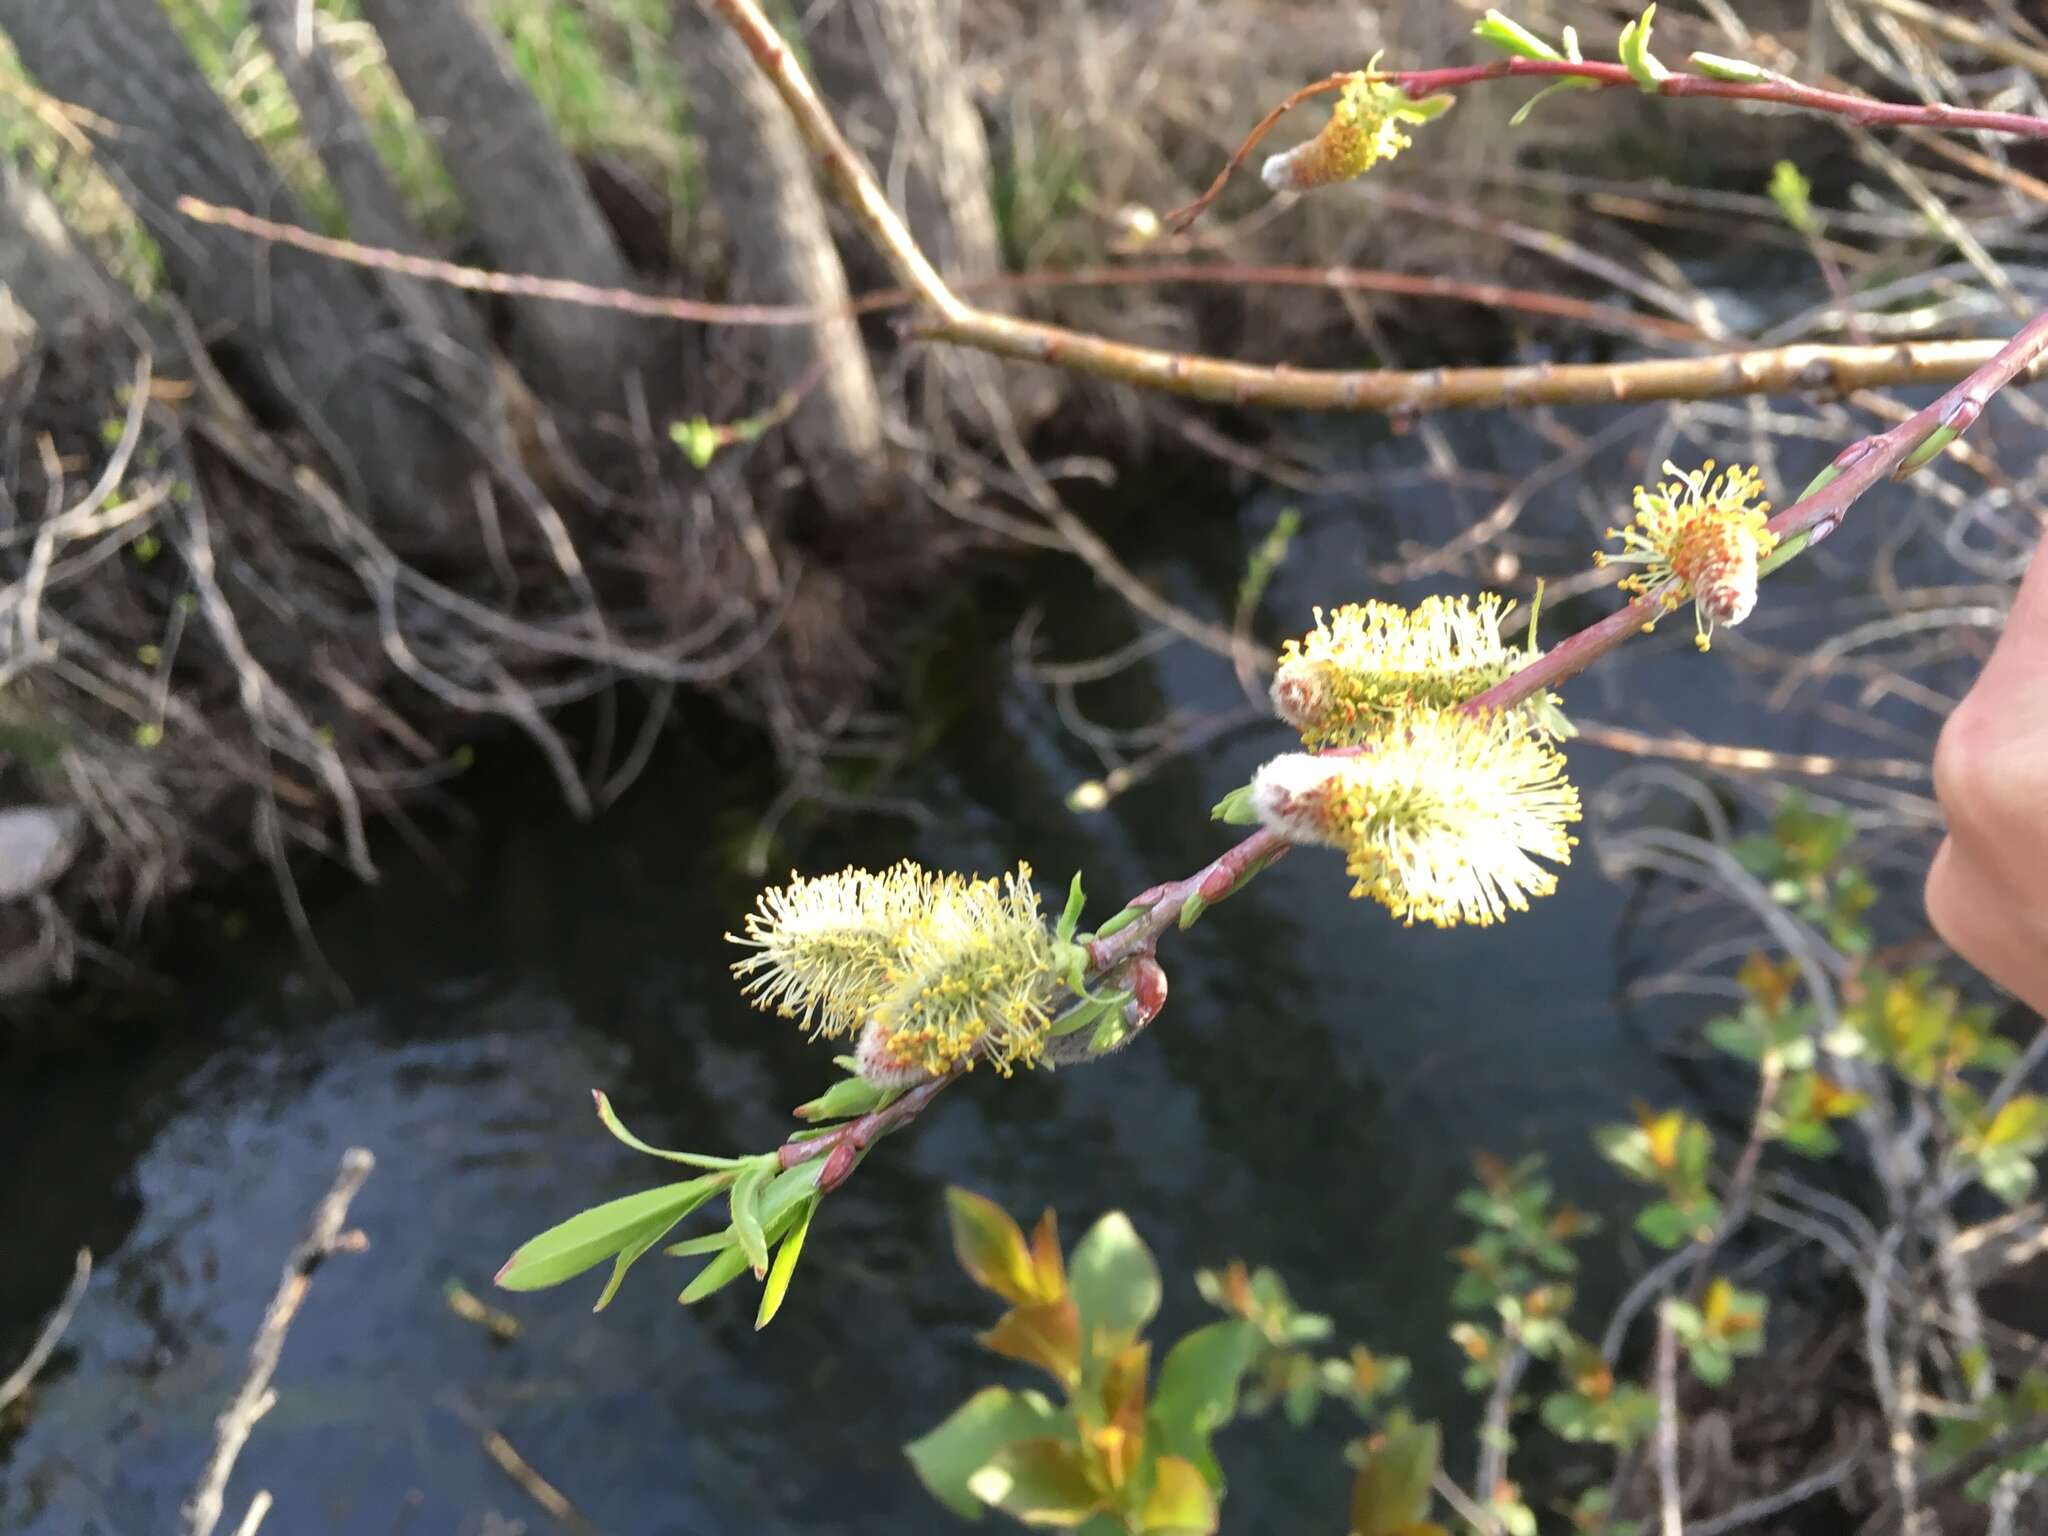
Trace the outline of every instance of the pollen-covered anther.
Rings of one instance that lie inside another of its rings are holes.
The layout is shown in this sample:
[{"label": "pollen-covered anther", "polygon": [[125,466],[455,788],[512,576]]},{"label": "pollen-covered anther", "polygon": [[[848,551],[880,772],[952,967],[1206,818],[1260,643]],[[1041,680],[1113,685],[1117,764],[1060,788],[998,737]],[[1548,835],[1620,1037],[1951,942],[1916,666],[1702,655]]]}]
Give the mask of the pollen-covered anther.
[{"label": "pollen-covered anther", "polygon": [[1050,1023],[1047,1004],[1057,987],[1052,942],[1026,865],[999,881],[930,873],[907,861],[877,875],[860,869],[807,879],[764,893],[735,941],[755,951],[732,967],[755,1005],[799,1019],[815,1036],[858,1036],[856,1054],[864,1076],[897,1086],[986,1060],[1000,1071],[1039,1059]]},{"label": "pollen-covered anther", "polygon": [[[1535,651],[1503,642],[1500,631],[1514,605],[1496,593],[1484,592],[1475,597],[1429,597],[1412,607],[1378,601],[1344,605],[1329,613],[1316,609],[1316,629],[1283,645],[1271,690],[1275,711],[1299,732],[1306,747],[1359,746],[1376,737],[1389,721],[1418,706],[1440,708],[1466,702],[1502,681],[1534,659]],[[1530,713],[1550,721],[1555,700],[1545,694]]]},{"label": "pollen-covered anther", "polygon": [[1663,608],[1675,611],[1688,597],[1695,601],[1698,647],[1708,649],[1715,625],[1738,625],[1755,609],[1761,564],[1779,542],[1768,526],[1769,504],[1760,500],[1763,486],[1755,468],[1734,467],[1717,476],[1711,459],[1696,471],[1684,471],[1667,461],[1663,470],[1672,478],[1651,489],[1637,487],[1634,496],[1636,516],[1626,528],[1608,532],[1624,546],[1619,552],[1596,555],[1597,563],[1628,563],[1641,568],[1621,582],[1622,588],[1644,596],[1661,592]]},{"label": "pollen-covered anther", "polygon": [[1285,152],[1269,157],[1262,169],[1262,180],[1273,191],[1304,191],[1354,179],[1413,144],[1401,125],[1428,122],[1450,106],[1453,98],[1441,95],[1416,100],[1398,84],[1376,78],[1377,54],[1366,70],[1349,75],[1327,123],[1314,138]]},{"label": "pollen-covered anther", "polygon": [[1351,895],[1375,899],[1406,922],[1492,924],[1555,889],[1556,875],[1537,859],[1566,865],[1575,841],[1564,829],[1581,818],[1579,796],[1553,743],[1521,714],[1474,714],[1463,710],[1418,708],[1392,722],[1375,742],[1352,756],[1287,755],[1265,765],[1253,781],[1251,803],[1268,829],[1293,842],[1325,844],[1343,849],[1355,883]]}]

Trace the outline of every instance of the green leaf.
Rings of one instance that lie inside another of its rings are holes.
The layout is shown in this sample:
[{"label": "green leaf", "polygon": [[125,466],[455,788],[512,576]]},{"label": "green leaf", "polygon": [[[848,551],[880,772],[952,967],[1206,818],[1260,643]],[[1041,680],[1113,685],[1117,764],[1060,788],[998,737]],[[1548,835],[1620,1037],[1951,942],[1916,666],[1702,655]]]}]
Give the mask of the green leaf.
[{"label": "green leaf", "polygon": [[1045,1437],[1014,1442],[1003,1447],[967,1480],[969,1491],[984,1502],[1027,1524],[1057,1527],[1078,1527],[1107,1502],[1107,1490],[1099,1485],[1080,1446],[1067,1439]]},{"label": "green leaf", "polygon": [[1771,71],[1750,62],[1704,52],[1694,52],[1688,58],[1699,72],[1711,78],[1735,83],[1756,84],[1771,84],[1777,77]]},{"label": "green leaf", "polygon": [[600,1091],[593,1090],[593,1096],[601,1121],[614,1137],[634,1150],[655,1157],[705,1169],[727,1169],[741,1166],[747,1159],[723,1158],[657,1148],[643,1141],[628,1130],[619,1119],[607,1096]]},{"label": "green leaf", "polygon": [[1095,937],[1099,939],[1110,937],[1137,922],[1150,909],[1143,907],[1134,906],[1125,908],[1096,930]]},{"label": "green leaf", "polygon": [[755,1325],[757,1331],[765,1328],[773,1319],[783,1302],[805,1242],[809,1226],[821,1197],[813,1195],[800,1206],[793,1230],[782,1243],[775,1256],[767,1278]]},{"label": "green leaf", "polygon": [[1619,43],[1619,57],[1641,89],[1651,93],[1657,92],[1661,82],[1669,78],[1671,72],[1649,52],[1651,31],[1657,7],[1651,3],[1638,19],[1629,23],[1622,32]]},{"label": "green leaf", "polygon": [[747,1169],[734,1184],[730,1198],[732,1228],[742,1251],[757,1277],[764,1276],[768,1265],[766,1238],[759,1207],[760,1196],[771,1171],[765,1166],[755,1165]]},{"label": "green leaf", "polygon": [[1932,461],[1962,435],[1961,430],[1953,426],[1944,425],[1936,428],[1909,454],[1894,473],[1894,479],[1903,478]]},{"label": "green leaf", "polygon": [[1496,10],[1489,9],[1473,28],[1473,36],[1512,56],[1549,61],[1562,61],[1565,55],[1520,24]]},{"label": "green leaf", "polygon": [[1077,871],[1071,881],[1067,902],[1055,929],[1056,940],[1062,944],[1070,943],[1078,927],[1085,903],[1081,874]]},{"label": "green leaf", "polygon": [[1193,1463],[1174,1455],[1161,1455],[1154,1467],[1152,1487],[1137,1517],[1137,1529],[1147,1536],[1208,1536],[1216,1530],[1220,1519],[1215,1495],[1209,1482]]},{"label": "green leaf", "polygon": [[1184,931],[1192,927],[1211,904],[1199,891],[1189,892],[1185,899],[1178,917],[1178,927]]},{"label": "green leaf", "polygon": [[555,1286],[622,1252],[657,1224],[656,1240],[725,1181],[715,1176],[673,1184],[627,1196],[581,1212],[526,1242],[510,1257],[497,1276],[495,1284],[508,1290],[527,1291]]},{"label": "green leaf", "polygon": [[616,1255],[612,1273],[592,1310],[599,1313],[606,1308],[617,1292],[629,1268],[661,1241],[676,1224],[711,1197],[723,1181],[715,1177],[690,1181],[705,1186],[694,1200],[666,1220],[652,1219],[642,1235],[636,1238]]},{"label": "green leaf", "polygon": [[1550,96],[1571,90],[1595,87],[1595,82],[1575,77],[1569,77],[1554,81],[1539,91],[1521,106],[1512,116],[1509,123],[1510,128],[1520,127],[1530,116],[1539,103]]},{"label": "green leaf", "polygon": [[956,1258],[969,1277],[983,1288],[1017,1305],[1058,1298],[1043,1293],[1024,1234],[1016,1222],[995,1201],[953,1186],[946,1191],[948,1218]]},{"label": "green leaf", "polygon": [[880,1086],[858,1076],[851,1076],[836,1083],[823,1094],[796,1108],[795,1117],[811,1122],[856,1118],[883,1108],[900,1095],[902,1089]]},{"label": "green leaf", "polygon": [[1235,1418],[1242,1379],[1260,1355],[1261,1337],[1251,1322],[1229,1319],[1200,1328],[1181,1338],[1166,1355],[1154,1388],[1150,1413],[1154,1437],[1161,1451],[1185,1458],[1197,1467],[1211,1487],[1221,1493],[1225,1481],[1211,1449],[1211,1435]]},{"label": "green leaf", "polygon": [[1246,826],[1255,824],[1259,819],[1253,805],[1251,785],[1246,785],[1234,790],[1215,805],[1211,812],[1212,819],[1234,826]]},{"label": "green leaf", "polygon": [[1698,1223],[1690,1212],[1667,1201],[1659,1201],[1645,1208],[1635,1220],[1635,1230],[1648,1241],[1662,1249],[1673,1250],[1692,1240]]},{"label": "green leaf", "polygon": [[671,438],[696,468],[701,470],[709,466],[719,449],[720,441],[718,432],[708,420],[701,416],[686,421],[672,424],[670,430]]},{"label": "green leaf", "polygon": [[2009,1207],[2017,1207],[2026,1201],[2037,1183],[2037,1172],[2033,1163],[2023,1156],[2005,1153],[1991,1153],[1980,1159],[1979,1177],[1987,1189]]},{"label": "green leaf", "polygon": [[693,1305],[718,1291],[742,1274],[747,1269],[747,1254],[736,1241],[718,1252],[689,1283],[679,1297],[681,1305]]},{"label": "green leaf", "polygon": [[666,1255],[677,1257],[698,1256],[720,1252],[736,1240],[728,1225],[716,1232],[678,1242],[663,1249]]},{"label": "green leaf", "polygon": [[1015,1392],[1003,1387],[988,1387],[972,1397],[941,1424],[905,1447],[905,1453],[925,1487],[954,1513],[970,1521],[981,1519],[985,1504],[969,1490],[969,1480],[1007,1445],[1036,1438],[1055,1437],[1071,1426],[1071,1417],[1055,1411],[1043,1396],[1035,1392]]},{"label": "green leaf", "polygon": [[1431,1485],[1439,1464],[1442,1437],[1436,1424],[1414,1424],[1403,1413],[1391,1416],[1380,1445],[1361,1466],[1353,1490],[1351,1536],[1395,1536],[1427,1517]]},{"label": "green leaf", "polygon": [[1100,1219],[1080,1241],[1069,1261],[1069,1288],[1080,1307],[1085,1341],[1104,1333],[1140,1330],[1157,1312],[1162,1292],[1161,1277],[1154,1257],[1123,1212],[1111,1212]]}]

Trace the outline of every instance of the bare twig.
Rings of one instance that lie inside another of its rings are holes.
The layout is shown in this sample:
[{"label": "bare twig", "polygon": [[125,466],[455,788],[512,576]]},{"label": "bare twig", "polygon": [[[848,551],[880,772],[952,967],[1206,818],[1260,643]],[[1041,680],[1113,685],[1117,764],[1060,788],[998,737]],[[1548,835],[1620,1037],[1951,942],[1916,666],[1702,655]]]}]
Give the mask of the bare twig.
[{"label": "bare twig", "polygon": [[308,1291],[314,1271],[339,1246],[349,1205],[374,1168],[375,1159],[367,1149],[352,1148],[344,1154],[334,1183],[316,1209],[309,1231],[287,1260],[280,1285],[265,1314],[250,1353],[248,1368],[232,1400],[216,1421],[214,1446],[197,1485],[181,1511],[181,1536],[211,1536],[222,1514],[227,1481],[255,1423],[275,1401],[270,1386],[288,1331]]},{"label": "bare twig", "polygon": [[484,1451],[526,1494],[562,1527],[576,1536],[599,1536],[598,1528],[524,1458],[505,1436],[487,1422],[466,1400],[456,1397],[447,1400],[447,1405],[477,1433]]},{"label": "bare twig", "polygon": [[[2003,355],[2001,348],[1976,342],[1924,343],[1914,349],[1800,347],[1620,364],[1585,364],[1422,371],[1338,371],[1264,367],[1135,345],[975,308],[939,276],[863,161],[844,136],[778,32],[754,0],[712,0],[768,74],[829,179],[900,283],[915,292],[932,315],[911,325],[910,333],[1025,361],[1060,367],[1152,389],[1241,406],[1379,412],[1400,415],[1458,407],[1691,399],[1762,392],[1855,388],[1954,375]],[[1904,108],[1913,121],[1949,121],[1927,108]],[[1487,67],[1477,75],[1544,72]],[[2015,118],[2048,135],[2048,121]],[[1706,94],[1746,95],[1752,88],[1732,87]],[[1886,105],[1841,97],[1873,110]]]},{"label": "bare twig", "polygon": [[273,1497],[268,1490],[259,1490],[252,1500],[243,1520],[237,1529],[236,1536],[256,1536],[274,1503]]},{"label": "bare twig", "polygon": [[1659,1307],[1655,1362],[1658,1415],[1655,1439],[1655,1459],[1660,1498],[1661,1536],[1684,1536],[1678,1461],[1678,1416],[1676,1381],[1678,1352],[1676,1335],[1669,1318],[1666,1304]]},{"label": "bare twig", "polygon": [[[2021,138],[2048,138],[2048,120],[2024,114],[1959,108],[1944,103],[1901,104],[1805,85],[1780,76],[1752,84],[1674,70],[1647,88],[1623,64],[1515,58],[1487,64],[1424,70],[1378,72],[1370,78],[1398,85],[1412,100],[1473,84],[1519,77],[1573,79],[1604,88],[1648,89],[1665,97],[1699,96],[1773,103],[1838,116],[1858,125],[1919,126],[2004,133]],[[1359,72],[1345,70],[1294,91],[1258,123],[1201,198],[1166,217],[1169,231],[1184,231],[1212,201],[1284,113],[1312,98],[1342,90]]]},{"label": "bare twig", "polygon": [[28,1390],[60,1341],[85,1293],[92,1271],[92,1259],[89,1249],[81,1248],[77,1254],[73,1278],[23,1361],[0,1385],[0,1411],[5,1409]]}]

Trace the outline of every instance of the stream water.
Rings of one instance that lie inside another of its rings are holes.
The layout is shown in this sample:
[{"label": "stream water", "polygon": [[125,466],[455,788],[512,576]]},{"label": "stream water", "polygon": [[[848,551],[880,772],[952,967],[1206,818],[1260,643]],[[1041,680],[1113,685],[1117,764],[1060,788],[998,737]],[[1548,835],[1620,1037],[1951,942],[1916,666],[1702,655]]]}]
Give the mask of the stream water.
[{"label": "stream water", "polygon": [[[1494,930],[1405,930],[1345,894],[1337,860],[1298,854],[1170,946],[1168,1012],[1135,1048],[1089,1071],[974,1079],[877,1155],[826,1205],[782,1317],[759,1336],[742,1287],[687,1312],[673,1304],[682,1271],[650,1259],[595,1319],[594,1283],[514,1298],[489,1292],[490,1275],[519,1241],[576,1208],[661,1179],[595,1124],[587,1091],[606,1087],[634,1129],[658,1144],[753,1151],[780,1139],[788,1109],[828,1081],[827,1053],[739,1003],[721,937],[752,899],[730,856],[771,788],[739,734],[699,714],[621,805],[591,826],[572,823],[521,766],[484,767],[469,830],[438,831],[435,862],[388,843],[382,887],[316,889],[311,920],[354,1000],[336,1005],[274,922],[194,948],[168,1005],[144,1018],[77,1023],[99,1041],[16,1075],[0,1117],[0,1366],[12,1366],[86,1243],[99,1263],[70,1333],[26,1407],[0,1426],[0,1530],[51,1536],[169,1530],[291,1246],[346,1146],[366,1145],[380,1162],[351,1213],[371,1247],[323,1267],[283,1355],[276,1408],[258,1425],[231,1487],[229,1526],[259,1487],[278,1500],[268,1530],[353,1536],[553,1528],[481,1447],[480,1425],[495,1429],[609,1536],[940,1532],[950,1528],[897,1450],[983,1383],[1021,1378],[973,1343],[995,1310],[953,1267],[940,1191],[958,1181],[1026,1216],[1054,1204],[1070,1240],[1103,1209],[1123,1207],[1156,1249],[1168,1281],[1163,1336],[1201,1320],[1190,1271],[1237,1256],[1272,1264],[1347,1337],[1414,1357],[1422,1411],[1462,1414],[1446,1299],[1471,1149],[1548,1153],[1566,1190],[1597,1207],[1613,1195],[1587,1144],[1588,1126],[1675,1091],[1667,1065],[1620,1005],[1619,949],[1634,891],[1604,880],[1588,857],[1536,911]],[[1098,913],[1221,846],[1206,811],[1283,739],[1262,727],[1178,763],[1094,817],[1068,811],[1066,793],[1100,766],[1035,685],[1007,671],[1010,628],[1028,602],[1048,653],[1080,658],[1129,638],[1126,610],[1063,567],[953,596],[937,744],[891,788],[928,808],[928,824],[869,814],[835,817],[777,857],[813,870],[910,854],[932,865],[993,870],[1028,855],[1049,892],[1082,869]],[[1630,650],[1577,689],[1574,706],[1604,720],[1803,748],[1823,742],[1812,718],[1763,716],[1739,668],[1702,663],[1678,634]],[[1103,521],[1143,571],[1179,598],[1220,612],[1281,499],[1233,502],[1178,485],[1127,488]],[[1311,607],[1373,590],[1368,567],[1442,519],[1440,492],[1371,491],[1317,501],[1264,609],[1276,634],[1305,627]],[[1304,1437],[1257,1425],[1226,1438],[1230,1530],[1336,1531],[1345,1481],[1337,1423]],[[1110,719],[1232,705],[1229,670],[1183,646],[1082,695]],[[1576,569],[1591,541],[1575,488],[1533,505],[1523,529],[1555,541],[1555,569]],[[505,1305],[525,1330],[507,1345],[449,1310],[450,1281]],[[1520,469],[1532,453],[1473,421],[1456,429],[1468,465]],[[1415,465],[1420,447],[1375,432],[1348,456],[1365,469]],[[1616,761],[1586,748],[1573,761],[1590,789]]]}]

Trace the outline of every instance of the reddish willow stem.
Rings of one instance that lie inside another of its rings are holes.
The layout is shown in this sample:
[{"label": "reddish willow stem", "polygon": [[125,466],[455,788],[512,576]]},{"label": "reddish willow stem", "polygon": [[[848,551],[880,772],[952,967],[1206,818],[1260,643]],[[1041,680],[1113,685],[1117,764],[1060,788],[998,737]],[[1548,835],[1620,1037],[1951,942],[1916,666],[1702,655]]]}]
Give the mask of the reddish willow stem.
[{"label": "reddish willow stem", "polygon": [[[1668,97],[1703,97],[1766,102],[1842,117],[1859,125],[1917,126],[1996,132],[2024,138],[2048,138],[2048,119],[2017,113],[1954,107],[1945,103],[1919,104],[1894,103],[1810,86],[1782,77],[1752,84],[1675,70],[1647,89],[1621,64],[1514,58],[1486,64],[1421,70],[1377,72],[1372,78],[1397,84],[1413,99],[1465,85],[1516,77],[1576,78],[1603,88],[1631,87]],[[1282,116],[1305,101],[1340,90],[1357,72],[1346,70],[1297,89],[1264,116],[1200,198],[1165,217],[1167,229],[1182,232],[1217,198],[1225,184]]]}]

